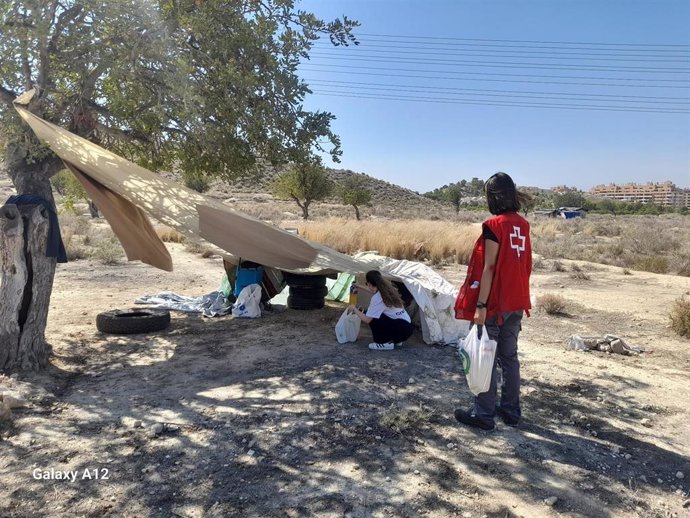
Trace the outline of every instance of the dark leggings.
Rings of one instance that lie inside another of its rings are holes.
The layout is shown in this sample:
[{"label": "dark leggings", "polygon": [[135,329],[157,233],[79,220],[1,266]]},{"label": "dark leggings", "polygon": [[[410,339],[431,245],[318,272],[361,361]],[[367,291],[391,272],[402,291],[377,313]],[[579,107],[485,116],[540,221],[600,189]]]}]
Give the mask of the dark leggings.
[{"label": "dark leggings", "polygon": [[414,330],[414,325],[402,319],[393,319],[383,314],[378,318],[371,319],[370,325],[372,332],[374,342],[379,343],[385,343],[389,342],[398,343],[405,341],[411,336]]}]

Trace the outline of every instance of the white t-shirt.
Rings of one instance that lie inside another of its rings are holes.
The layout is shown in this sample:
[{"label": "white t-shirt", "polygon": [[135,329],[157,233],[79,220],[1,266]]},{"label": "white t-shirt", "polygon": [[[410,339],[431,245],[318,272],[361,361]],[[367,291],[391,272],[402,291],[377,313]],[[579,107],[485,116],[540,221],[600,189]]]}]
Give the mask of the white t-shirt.
[{"label": "white t-shirt", "polygon": [[366,313],[366,316],[373,318],[379,318],[382,314],[392,319],[402,319],[410,323],[411,321],[410,317],[404,308],[391,308],[386,306],[382,299],[381,293],[377,291],[372,297]]}]

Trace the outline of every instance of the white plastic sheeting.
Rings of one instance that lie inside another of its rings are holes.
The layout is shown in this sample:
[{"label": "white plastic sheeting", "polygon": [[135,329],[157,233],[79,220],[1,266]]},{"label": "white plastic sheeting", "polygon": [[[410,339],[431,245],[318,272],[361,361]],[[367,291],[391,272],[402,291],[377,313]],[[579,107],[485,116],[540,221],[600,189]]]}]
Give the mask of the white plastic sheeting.
[{"label": "white plastic sheeting", "polygon": [[423,339],[426,344],[444,344],[457,346],[459,339],[466,336],[469,330],[469,321],[457,320],[455,317],[454,304],[459,290],[431,268],[421,263],[405,260],[398,260],[378,255],[371,252],[364,252],[354,256],[354,259],[368,265],[369,269],[377,269],[391,278],[403,282],[414,298],[419,308]]}]

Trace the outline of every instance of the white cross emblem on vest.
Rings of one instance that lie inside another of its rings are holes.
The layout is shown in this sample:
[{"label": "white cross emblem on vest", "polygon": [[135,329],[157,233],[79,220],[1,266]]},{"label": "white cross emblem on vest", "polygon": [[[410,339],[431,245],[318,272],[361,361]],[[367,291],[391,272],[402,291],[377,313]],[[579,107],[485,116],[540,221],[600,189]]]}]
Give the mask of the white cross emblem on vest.
[{"label": "white cross emblem on vest", "polygon": [[519,226],[513,226],[513,233],[509,234],[510,240],[510,244],[511,248],[516,250],[518,257],[520,257],[521,252],[525,251],[525,236],[521,235]]}]

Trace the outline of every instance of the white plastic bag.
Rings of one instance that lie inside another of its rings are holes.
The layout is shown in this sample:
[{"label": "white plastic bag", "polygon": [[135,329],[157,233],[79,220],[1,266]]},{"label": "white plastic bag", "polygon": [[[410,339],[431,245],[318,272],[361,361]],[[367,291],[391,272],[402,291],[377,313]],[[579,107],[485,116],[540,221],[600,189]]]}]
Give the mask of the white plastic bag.
[{"label": "white plastic bag", "polygon": [[261,300],[261,287],[257,284],[251,284],[244,287],[239,294],[232,308],[232,315],[245,318],[256,318],[261,316],[260,302]]},{"label": "white plastic bag", "polygon": [[346,309],[339,319],[335,327],[336,338],[341,345],[348,342],[355,342],[358,337],[360,329],[361,321],[355,312],[348,309]]},{"label": "white plastic bag", "polygon": [[[488,333],[485,327],[474,325],[465,339],[460,341],[458,347],[460,356],[470,391],[475,395],[485,392],[489,389],[497,345],[496,341],[489,338]],[[478,335],[481,329],[481,337]]]}]

